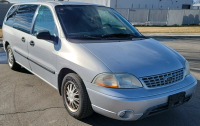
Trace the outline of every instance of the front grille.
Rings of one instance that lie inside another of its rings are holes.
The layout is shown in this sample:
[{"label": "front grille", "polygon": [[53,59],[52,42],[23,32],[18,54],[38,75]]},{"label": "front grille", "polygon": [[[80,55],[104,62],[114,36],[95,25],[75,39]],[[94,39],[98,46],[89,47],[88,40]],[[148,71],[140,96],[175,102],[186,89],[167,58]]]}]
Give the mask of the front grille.
[{"label": "front grille", "polygon": [[179,69],[179,70],[174,71],[162,74],[150,76],[141,78],[141,79],[145,85],[149,88],[153,88],[157,87],[171,84],[179,81],[183,79],[184,74],[184,70],[183,69]]}]

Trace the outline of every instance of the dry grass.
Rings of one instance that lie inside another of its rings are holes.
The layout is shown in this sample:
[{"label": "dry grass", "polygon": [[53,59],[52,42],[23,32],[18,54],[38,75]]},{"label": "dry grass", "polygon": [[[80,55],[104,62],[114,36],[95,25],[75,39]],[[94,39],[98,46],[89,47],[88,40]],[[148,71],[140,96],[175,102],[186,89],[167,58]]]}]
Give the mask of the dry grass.
[{"label": "dry grass", "polygon": [[137,26],[139,27],[136,26],[137,29],[142,33],[200,33],[200,26],[191,26],[175,27],[141,27]]}]

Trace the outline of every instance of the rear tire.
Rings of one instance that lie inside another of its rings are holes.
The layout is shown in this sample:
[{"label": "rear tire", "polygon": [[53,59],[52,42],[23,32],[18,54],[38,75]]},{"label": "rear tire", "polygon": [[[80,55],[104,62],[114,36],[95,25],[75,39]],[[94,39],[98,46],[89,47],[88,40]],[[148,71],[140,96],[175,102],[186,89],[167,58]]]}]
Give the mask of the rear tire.
[{"label": "rear tire", "polygon": [[63,99],[63,100],[65,107],[70,115],[77,119],[80,119],[85,118],[89,116],[93,113],[93,111],[89,97],[84,84],[82,80],[78,75],[74,73],[70,73],[65,76],[62,83],[61,92]]},{"label": "rear tire", "polygon": [[20,69],[21,67],[18,63],[17,64],[15,59],[11,48],[10,45],[8,45],[6,50],[7,52],[7,58],[9,67],[13,70],[17,70],[16,71]]}]

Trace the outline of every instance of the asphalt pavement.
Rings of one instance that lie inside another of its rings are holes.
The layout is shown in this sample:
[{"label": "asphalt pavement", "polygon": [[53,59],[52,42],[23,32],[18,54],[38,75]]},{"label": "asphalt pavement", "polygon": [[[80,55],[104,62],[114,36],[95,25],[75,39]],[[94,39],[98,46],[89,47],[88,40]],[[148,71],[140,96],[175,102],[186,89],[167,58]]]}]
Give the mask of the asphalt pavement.
[{"label": "asphalt pavement", "polygon": [[6,59],[6,55],[2,48],[0,44],[0,126],[86,126],[90,125],[99,126],[161,126],[200,126],[200,38],[196,37],[183,37],[185,38],[168,36],[169,37],[161,37],[155,38],[174,49],[180,53],[189,61],[192,73],[198,81],[198,86],[196,91],[190,102],[161,114],[146,118],[142,120],[129,122],[120,121],[111,119],[95,113],[91,117],[81,120],[77,120],[70,116],[65,109],[63,105],[62,99],[59,94],[58,91],[53,88],[40,79],[23,68],[19,71],[14,71],[10,70],[7,64]]},{"label": "asphalt pavement", "polygon": [[3,45],[1,37],[0,39],[0,64],[7,64],[7,57],[5,52],[3,48]]}]

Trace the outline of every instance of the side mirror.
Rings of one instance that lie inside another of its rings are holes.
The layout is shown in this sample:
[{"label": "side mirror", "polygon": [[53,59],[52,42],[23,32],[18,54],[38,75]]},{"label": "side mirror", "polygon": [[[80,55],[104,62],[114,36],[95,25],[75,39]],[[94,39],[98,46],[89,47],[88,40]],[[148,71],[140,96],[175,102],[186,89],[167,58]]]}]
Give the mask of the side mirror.
[{"label": "side mirror", "polygon": [[42,30],[38,32],[36,36],[38,39],[48,40],[52,40],[52,38],[50,32],[46,30]]}]

